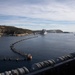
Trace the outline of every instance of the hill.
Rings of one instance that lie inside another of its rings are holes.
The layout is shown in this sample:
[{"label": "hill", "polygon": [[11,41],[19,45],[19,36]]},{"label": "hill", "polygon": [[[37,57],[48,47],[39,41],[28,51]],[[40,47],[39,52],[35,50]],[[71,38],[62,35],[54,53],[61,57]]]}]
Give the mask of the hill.
[{"label": "hill", "polygon": [[[63,31],[61,30],[45,30],[49,33],[63,33]],[[41,33],[43,31],[41,30],[37,30],[33,32],[37,33]]]},{"label": "hill", "polygon": [[47,30],[48,33],[63,33],[63,31],[61,30]]},{"label": "hill", "polygon": [[28,29],[24,29],[11,26],[0,26],[0,35],[21,35],[25,34],[23,35],[27,34],[31,34],[32,32],[32,31]]}]

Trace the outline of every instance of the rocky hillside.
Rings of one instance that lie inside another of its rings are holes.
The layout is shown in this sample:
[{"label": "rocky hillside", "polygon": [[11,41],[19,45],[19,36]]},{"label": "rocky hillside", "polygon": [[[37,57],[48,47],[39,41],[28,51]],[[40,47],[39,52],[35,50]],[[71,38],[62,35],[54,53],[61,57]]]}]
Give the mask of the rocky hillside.
[{"label": "rocky hillside", "polygon": [[0,24],[0,34],[6,35],[10,35],[19,34],[31,34],[33,32],[30,30],[26,29],[18,28],[11,26],[1,26]]}]

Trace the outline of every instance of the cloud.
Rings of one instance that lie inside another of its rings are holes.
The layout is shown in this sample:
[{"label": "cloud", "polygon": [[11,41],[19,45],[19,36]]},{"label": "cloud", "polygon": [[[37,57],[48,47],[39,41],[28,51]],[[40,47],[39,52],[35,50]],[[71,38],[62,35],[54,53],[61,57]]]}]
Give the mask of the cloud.
[{"label": "cloud", "polygon": [[[57,1],[56,3],[56,0],[52,0],[54,1],[50,0],[50,1],[49,0],[46,1],[47,0],[42,1],[44,0],[40,1],[42,0],[35,0],[37,1],[33,0],[25,0],[26,1],[23,0],[22,1],[21,3],[21,0],[17,1],[17,0],[12,1],[14,2],[11,1],[10,3],[10,1],[6,4],[3,5],[3,4],[0,5],[1,9],[0,7],[0,14],[7,15],[8,15],[23,16],[35,18],[39,18],[51,20],[75,20],[75,9],[74,9],[70,7],[69,6],[67,3],[61,3],[61,1],[59,2]],[[40,3],[40,5],[37,4],[37,2]],[[41,4],[42,2],[43,4],[42,6]],[[48,3],[47,5],[45,4]],[[24,1],[24,3],[22,2]],[[50,2],[51,1],[51,4]],[[13,4],[14,3],[16,4]]]},{"label": "cloud", "polygon": [[[22,27],[22,25],[29,28],[34,29],[36,28],[33,26],[37,26],[38,29],[43,28],[55,28],[66,29],[65,27],[69,26],[69,31],[71,27],[72,28],[73,28],[75,23],[75,1],[73,0],[0,0],[0,24],[14,25],[19,26],[21,25]],[[41,27],[38,27],[39,26]]]}]

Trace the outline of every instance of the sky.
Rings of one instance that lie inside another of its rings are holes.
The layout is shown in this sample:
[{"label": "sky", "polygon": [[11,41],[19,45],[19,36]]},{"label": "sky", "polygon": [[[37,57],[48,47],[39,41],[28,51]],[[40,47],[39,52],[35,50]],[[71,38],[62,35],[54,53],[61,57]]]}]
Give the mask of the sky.
[{"label": "sky", "polygon": [[20,28],[24,28],[34,30],[46,29],[50,30],[55,29],[60,29],[64,31],[66,31],[75,32],[75,0],[0,0],[0,25],[15,26]]}]

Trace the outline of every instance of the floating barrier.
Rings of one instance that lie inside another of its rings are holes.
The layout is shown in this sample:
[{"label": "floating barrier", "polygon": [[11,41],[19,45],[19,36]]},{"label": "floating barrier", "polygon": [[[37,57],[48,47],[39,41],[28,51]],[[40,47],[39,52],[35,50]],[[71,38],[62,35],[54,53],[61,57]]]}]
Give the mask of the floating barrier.
[{"label": "floating barrier", "polygon": [[19,75],[19,72],[16,70],[18,69],[14,70],[11,70],[11,73],[9,74],[15,75]]},{"label": "floating barrier", "polygon": [[[33,36],[35,37],[31,37],[24,39],[20,40],[16,42],[11,45],[10,46],[10,47],[13,52],[18,54],[24,57],[25,58],[27,59],[25,60],[32,60],[32,55],[30,54],[25,53],[17,50],[17,49],[14,48],[14,45],[24,40],[25,40],[38,37],[39,36]],[[4,60],[6,60],[5,58]],[[9,60],[11,60],[10,58]],[[17,59],[16,58],[16,60],[17,60]]]},{"label": "floating barrier", "polygon": [[37,70],[51,66],[52,66],[56,63],[55,62],[52,58],[52,60],[49,60],[37,63],[33,64],[32,67],[33,70]]},{"label": "floating barrier", "polygon": [[6,75],[4,73],[0,73],[0,75]]},{"label": "floating barrier", "polygon": [[54,65],[54,62],[50,60],[47,60],[48,63],[49,61],[49,66]]},{"label": "floating barrier", "polygon": [[57,64],[59,64],[71,59],[74,59],[75,57],[75,53],[71,53],[71,54],[59,57],[57,59],[53,60],[53,59],[41,62],[36,63],[32,65],[32,69],[35,71],[38,70],[52,66],[50,67],[52,67],[56,65]]},{"label": "floating barrier", "polygon": [[4,73],[0,73],[0,75],[25,75],[29,73],[29,70],[25,67],[21,67],[23,68],[19,68],[9,71],[5,71]]},{"label": "floating barrier", "polygon": [[25,73],[25,72],[23,68],[18,68],[17,70],[19,73],[19,75],[24,75]]},{"label": "floating barrier", "polygon": [[[0,75],[25,75],[26,74],[26,75],[39,75],[41,73],[45,72],[46,73],[47,70],[51,70],[51,71],[54,71],[57,72],[55,71],[56,70],[58,69],[59,70],[59,66],[61,69],[63,66],[65,67],[65,66],[68,67],[68,64],[69,62],[72,62],[72,63],[75,62],[75,53],[71,53],[72,54],[64,55],[64,56],[59,57],[57,59],[53,60],[52,58],[51,60],[46,60],[46,61],[38,62],[38,63],[35,63],[32,65],[32,67],[30,71],[26,67],[18,68],[14,70],[11,70],[11,71],[5,71],[4,73],[0,73]],[[19,59],[17,59],[17,62]],[[31,73],[33,73],[31,74]],[[30,55],[30,54],[29,54]],[[66,64],[67,64],[67,65]],[[62,66],[62,67],[61,67]],[[61,71],[61,70],[60,70]],[[63,70],[62,70],[63,71]],[[29,73],[30,73],[30,74]],[[38,74],[37,74],[38,73]],[[45,75],[46,75],[46,74]]]},{"label": "floating barrier", "polygon": [[32,65],[32,70],[38,70],[42,68],[42,66],[38,63],[36,63]]},{"label": "floating barrier", "polygon": [[[32,71],[31,69],[32,72],[43,69],[50,67],[52,68],[56,66],[61,65],[64,63],[65,63],[70,62],[67,60],[73,59],[75,59],[75,53],[70,53],[70,54],[59,57],[57,59],[53,60],[53,59],[41,62],[36,63],[32,65]],[[21,40],[16,42],[11,45],[10,47],[12,51],[24,57],[25,58],[2,58],[1,60],[7,61],[6,60],[12,61],[13,60],[19,61],[20,60],[31,60],[32,59],[32,55],[31,54],[27,54],[17,50],[14,48],[14,45],[24,40],[25,40],[27,39],[23,39]],[[29,73],[30,71],[25,67],[21,67],[23,68],[18,68],[14,70],[9,71],[5,71],[5,72],[0,74],[1,75],[24,75]],[[31,38],[26,38],[29,39]],[[74,60],[72,60],[72,61],[73,61]],[[67,61],[68,62],[66,62],[66,61]]]},{"label": "floating barrier", "polygon": [[7,71],[6,70],[4,74],[6,75],[9,75],[9,72]]},{"label": "floating barrier", "polygon": [[24,70],[27,75],[29,72],[29,70],[25,67],[23,67]]},{"label": "floating barrier", "polygon": [[23,58],[0,58],[0,61],[25,61],[27,59]]}]

